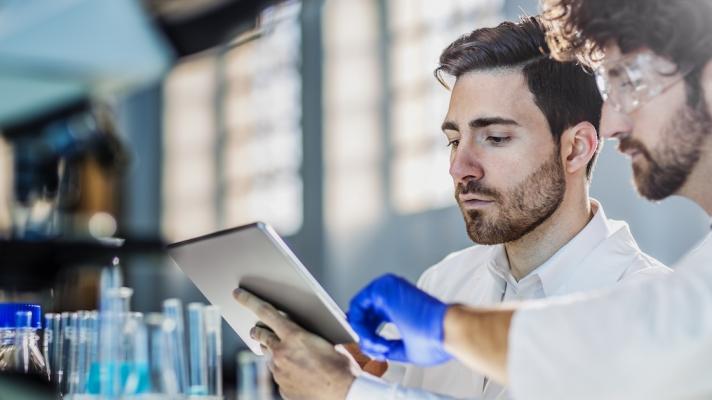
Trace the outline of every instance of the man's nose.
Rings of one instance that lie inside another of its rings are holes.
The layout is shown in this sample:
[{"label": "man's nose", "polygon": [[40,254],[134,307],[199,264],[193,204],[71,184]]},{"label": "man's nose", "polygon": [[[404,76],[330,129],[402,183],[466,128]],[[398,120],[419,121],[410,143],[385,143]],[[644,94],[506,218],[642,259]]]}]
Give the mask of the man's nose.
[{"label": "man's nose", "polygon": [[450,168],[449,172],[455,183],[466,181],[472,179],[478,180],[482,179],[484,175],[484,171],[480,161],[474,151],[465,147],[461,144],[455,151],[451,159]]},{"label": "man's nose", "polygon": [[626,114],[616,110],[608,102],[604,102],[602,112],[600,127],[600,135],[602,139],[620,138],[620,136],[631,132],[633,127],[630,117]]}]

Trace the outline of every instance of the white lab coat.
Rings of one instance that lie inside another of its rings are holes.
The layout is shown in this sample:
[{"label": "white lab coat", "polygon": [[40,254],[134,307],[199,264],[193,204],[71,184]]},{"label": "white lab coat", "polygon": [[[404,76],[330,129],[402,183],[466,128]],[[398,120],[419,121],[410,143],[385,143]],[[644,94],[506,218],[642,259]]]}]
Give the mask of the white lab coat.
[{"label": "white lab coat", "polygon": [[536,400],[576,399],[587,400],[668,400],[712,399],[712,233],[701,244],[678,263],[675,274],[607,293],[557,301],[555,305],[533,304],[515,314],[510,331],[508,369],[510,389],[516,398]]},{"label": "white lab coat", "polygon": [[[657,261],[641,252],[624,222],[608,220],[599,203],[593,202],[595,215],[585,228],[545,263],[517,282],[510,274],[504,246],[475,246],[453,254],[426,271],[418,282],[419,287],[446,302],[474,305],[490,305],[503,301],[536,299],[559,296],[611,287],[621,281],[633,281],[671,271]],[[391,364],[383,380],[378,380],[362,377],[356,380],[347,396],[347,400],[366,399],[433,399],[438,398],[481,399],[508,399],[509,395],[504,388],[486,379],[483,375],[469,369],[456,359],[447,363],[429,368]],[[451,397],[442,397],[426,391],[442,394]]]}]

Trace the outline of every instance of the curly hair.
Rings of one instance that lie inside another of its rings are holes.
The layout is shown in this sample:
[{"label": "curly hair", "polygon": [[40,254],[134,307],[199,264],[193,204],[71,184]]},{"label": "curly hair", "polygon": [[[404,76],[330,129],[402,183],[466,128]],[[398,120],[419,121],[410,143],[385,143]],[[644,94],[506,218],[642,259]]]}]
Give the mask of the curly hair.
[{"label": "curly hair", "polygon": [[689,105],[700,102],[701,91],[699,80],[702,68],[712,57],[712,1],[708,0],[541,0],[543,12],[542,16],[547,28],[547,40],[552,56],[560,60],[577,60],[590,67],[601,61],[603,48],[611,43],[617,45],[623,54],[646,48],[676,64],[679,69],[689,68],[693,71],[685,77]]},{"label": "curly hair", "polygon": [[595,62],[600,55],[601,49],[609,43],[616,43],[624,54],[643,48],[648,48],[657,54],[670,59],[679,66],[688,65],[698,65],[712,59],[712,1],[708,0],[542,0],[543,15],[549,29],[547,39],[553,56],[558,59],[569,60],[576,59]]}]

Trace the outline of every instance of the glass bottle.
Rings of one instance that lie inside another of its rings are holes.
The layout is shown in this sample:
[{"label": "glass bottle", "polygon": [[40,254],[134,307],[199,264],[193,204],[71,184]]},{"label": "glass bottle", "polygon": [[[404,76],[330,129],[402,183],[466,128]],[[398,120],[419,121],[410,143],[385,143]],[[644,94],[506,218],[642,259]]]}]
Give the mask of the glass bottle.
[{"label": "glass bottle", "polygon": [[0,371],[10,371],[36,375],[40,376],[44,379],[49,380],[49,370],[39,344],[40,337],[38,332],[41,328],[41,306],[34,304],[10,303],[1,303],[0,308]]}]

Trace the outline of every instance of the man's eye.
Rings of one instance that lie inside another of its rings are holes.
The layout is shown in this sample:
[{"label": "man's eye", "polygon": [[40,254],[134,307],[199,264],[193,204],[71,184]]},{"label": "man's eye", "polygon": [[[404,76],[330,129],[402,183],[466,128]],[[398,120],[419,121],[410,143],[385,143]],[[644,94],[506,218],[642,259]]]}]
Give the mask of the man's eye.
[{"label": "man's eye", "polygon": [[512,138],[508,137],[490,136],[488,136],[486,140],[491,143],[497,145],[501,145],[506,143]]},{"label": "man's eye", "polygon": [[455,148],[458,147],[459,144],[459,140],[452,140],[448,142],[447,147]]},{"label": "man's eye", "polygon": [[619,82],[619,87],[624,89],[629,88],[634,88],[635,86],[631,80],[627,79]]}]

